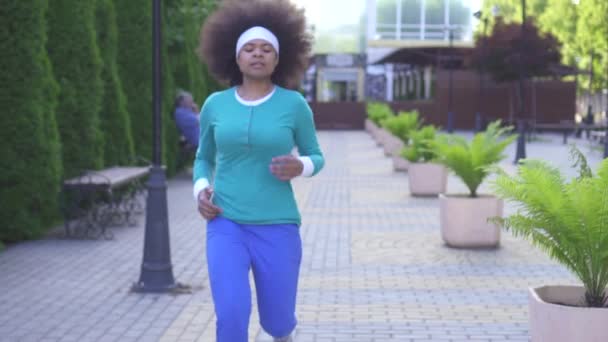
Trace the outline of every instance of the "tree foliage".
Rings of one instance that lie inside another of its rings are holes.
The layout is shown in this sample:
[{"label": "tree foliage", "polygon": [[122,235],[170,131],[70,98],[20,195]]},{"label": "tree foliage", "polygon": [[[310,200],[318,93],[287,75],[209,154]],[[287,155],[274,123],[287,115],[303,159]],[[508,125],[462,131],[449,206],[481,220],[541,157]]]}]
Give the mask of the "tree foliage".
[{"label": "tree foliage", "polygon": [[561,58],[558,41],[551,34],[543,34],[531,21],[527,21],[525,25],[505,22],[498,20],[491,35],[478,38],[473,54],[473,63],[491,74],[496,81],[501,82],[516,81],[521,75],[525,77],[544,76],[551,75],[551,67],[559,63]]},{"label": "tree foliage", "polygon": [[[580,0],[577,4],[570,0],[526,0],[526,11],[527,17],[537,17],[539,28],[544,32],[553,34],[559,41],[561,45],[562,62],[567,65],[575,66],[582,70],[589,70],[592,54],[594,55],[593,62],[593,75],[592,92],[608,86],[608,24],[608,1],[602,0]],[[521,1],[513,0],[484,0],[483,9],[484,16],[492,27],[495,21],[502,20],[508,23],[521,23],[522,17]],[[491,14],[493,8],[497,8],[498,17],[494,18]],[[588,82],[578,82],[584,88],[588,88]]]}]

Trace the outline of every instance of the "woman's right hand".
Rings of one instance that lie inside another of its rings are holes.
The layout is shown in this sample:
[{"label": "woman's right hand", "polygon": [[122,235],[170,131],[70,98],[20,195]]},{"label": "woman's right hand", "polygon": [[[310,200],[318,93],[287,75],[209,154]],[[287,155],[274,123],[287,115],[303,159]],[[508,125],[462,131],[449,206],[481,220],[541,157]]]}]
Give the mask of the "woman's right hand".
[{"label": "woman's right hand", "polygon": [[208,221],[213,219],[223,211],[219,207],[215,206],[212,201],[213,194],[213,190],[211,187],[207,187],[199,193],[198,198],[198,209],[200,214]]}]

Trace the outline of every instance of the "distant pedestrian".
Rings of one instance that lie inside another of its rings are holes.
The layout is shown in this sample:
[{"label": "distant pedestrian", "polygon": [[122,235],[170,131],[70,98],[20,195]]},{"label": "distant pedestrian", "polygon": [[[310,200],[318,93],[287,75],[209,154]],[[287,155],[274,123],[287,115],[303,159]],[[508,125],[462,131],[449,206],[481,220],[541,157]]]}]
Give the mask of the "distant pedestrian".
[{"label": "distant pedestrian", "polygon": [[181,135],[185,140],[186,143],[194,149],[198,148],[198,144],[200,135],[199,109],[192,96],[189,92],[181,91],[176,98],[174,108],[174,113],[173,113],[176,125]]}]

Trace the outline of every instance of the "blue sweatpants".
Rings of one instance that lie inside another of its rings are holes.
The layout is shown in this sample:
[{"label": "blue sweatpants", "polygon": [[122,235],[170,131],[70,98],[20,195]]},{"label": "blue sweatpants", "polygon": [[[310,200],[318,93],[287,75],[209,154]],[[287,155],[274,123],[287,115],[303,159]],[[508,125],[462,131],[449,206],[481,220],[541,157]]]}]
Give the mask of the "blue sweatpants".
[{"label": "blue sweatpants", "polygon": [[301,239],[298,226],[294,224],[260,225],[242,225],[222,217],[218,217],[207,223],[207,259],[210,284],[217,318],[216,327],[216,342],[247,342],[249,321],[251,310],[251,291],[249,281],[249,270],[253,272],[257,297],[260,322],[263,329],[273,337],[278,338],[289,335],[294,329],[296,325],[295,309],[297,286],[302,253]]}]

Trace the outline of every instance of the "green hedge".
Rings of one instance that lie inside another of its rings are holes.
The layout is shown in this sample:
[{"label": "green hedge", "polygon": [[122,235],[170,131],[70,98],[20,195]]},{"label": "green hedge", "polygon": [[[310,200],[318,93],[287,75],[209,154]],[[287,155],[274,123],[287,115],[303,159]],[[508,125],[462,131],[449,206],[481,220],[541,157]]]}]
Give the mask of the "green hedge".
[{"label": "green hedge", "polygon": [[[118,20],[119,38],[118,65],[128,102],[128,110],[131,116],[131,130],[135,146],[136,155],[151,161],[153,157],[153,127],[152,68],[152,2],[148,0],[133,0],[129,1],[116,1],[115,5]],[[167,166],[169,175],[175,174],[176,169],[178,136],[175,132],[176,128],[171,119],[175,91],[172,74],[172,69],[167,49],[167,38],[164,34],[162,55],[163,59],[163,76],[162,133],[161,137],[163,149],[162,153],[163,163]],[[167,22],[164,13],[162,22]],[[166,27],[162,28],[166,31]]]},{"label": "green hedge", "polygon": [[152,2],[148,0],[135,0],[123,1],[115,1],[119,33],[118,46],[118,66],[128,103],[128,111],[131,117],[131,129],[136,155],[152,161],[152,152],[153,148],[152,139],[152,52]]},{"label": "green hedge", "polygon": [[65,176],[71,177],[86,169],[97,169],[103,167],[103,137],[100,128],[99,114],[103,97],[103,84],[101,78],[102,62],[96,41],[95,22],[95,2],[78,0],[53,0],[48,12],[49,26],[49,39],[47,48],[55,74],[60,86],[59,104],[57,110],[57,119],[61,136],[63,161]]},{"label": "green hedge", "polygon": [[132,161],[134,156],[133,139],[131,135],[131,123],[127,107],[127,103],[121,80],[118,73],[118,67],[116,62],[117,54],[118,35],[116,23],[116,15],[113,0],[97,0],[96,19],[97,41],[103,61],[102,78],[104,85],[104,97],[100,115],[101,129],[107,142],[112,142],[104,144],[104,165],[126,165]]},{"label": "green hedge", "polygon": [[[162,118],[163,122],[162,129],[162,141],[163,163],[166,164],[168,177],[173,175],[178,171],[179,136],[173,118],[174,99],[176,91],[172,70],[173,70],[169,56],[168,43],[169,40],[167,34],[162,34],[162,75],[163,79],[162,84]],[[163,14],[162,18],[163,22],[163,30],[166,30],[167,24],[167,1],[163,1]]]},{"label": "green hedge", "polygon": [[7,242],[36,237],[40,235],[57,215],[58,192],[61,174],[61,159],[55,115],[57,85],[53,76],[45,47],[46,39],[46,0],[0,0],[0,64],[0,132],[4,142],[0,148],[0,156],[3,166],[0,171],[0,240]]}]

